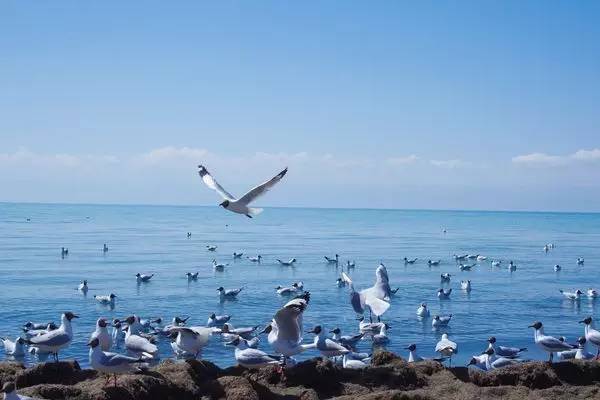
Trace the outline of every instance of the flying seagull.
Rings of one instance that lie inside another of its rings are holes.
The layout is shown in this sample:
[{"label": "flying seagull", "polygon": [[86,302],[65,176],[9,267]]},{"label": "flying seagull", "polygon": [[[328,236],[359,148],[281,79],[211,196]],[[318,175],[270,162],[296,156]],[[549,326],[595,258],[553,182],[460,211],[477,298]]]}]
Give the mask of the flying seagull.
[{"label": "flying seagull", "polygon": [[278,174],[269,180],[255,187],[238,199],[226,191],[212,176],[204,166],[198,165],[199,170],[198,172],[204,183],[210,188],[216,191],[225,200],[219,205],[232,212],[245,215],[250,218],[261,213],[264,209],[248,207],[249,204],[268,191],[286,175],[287,171],[287,167]]}]

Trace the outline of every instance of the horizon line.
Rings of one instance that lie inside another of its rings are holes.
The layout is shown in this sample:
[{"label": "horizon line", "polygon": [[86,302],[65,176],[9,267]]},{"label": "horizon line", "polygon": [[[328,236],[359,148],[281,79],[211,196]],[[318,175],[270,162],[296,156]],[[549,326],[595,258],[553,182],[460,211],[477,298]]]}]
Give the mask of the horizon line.
[{"label": "horizon line", "polygon": [[[535,210],[519,209],[515,210],[507,209],[484,209],[422,208],[386,208],[354,207],[328,207],[306,206],[261,206],[261,208],[274,209],[304,209],[327,210],[354,210],[377,211],[397,211],[450,212],[475,212],[498,213],[537,213],[560,214],[600,214],[600,210],[596,211]],[[33,205],[60,205],[83,206],[104,206],[125,207],[129,206],[134,207],[187,207],[191,208],[196,207],[208,208],[213,207],[218,207],[218,205],[196,204],[189,204],[135,203],[93,203],[63,202],[65,201],[55,202],[21,201],[0,201],[0,205],[7,204],[11,204],[16,205],[20,204]]]}]

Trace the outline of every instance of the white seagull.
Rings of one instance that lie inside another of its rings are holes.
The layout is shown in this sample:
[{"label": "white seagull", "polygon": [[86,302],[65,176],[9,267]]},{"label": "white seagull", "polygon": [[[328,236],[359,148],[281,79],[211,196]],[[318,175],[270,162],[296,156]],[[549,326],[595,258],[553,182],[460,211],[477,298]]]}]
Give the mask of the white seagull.
[{"label": "white seagull", "polygon": [[159,351],[157,346],[149,341],[148,339],[140,335],[140,332],[136,329],[134,324],[136,320],[135,316],[131,316],[126,319],[126,321],[129,325],[127,328],[125,338],[125,347],[132,355],[145,357],[149,359],[158,359]]},{"label": "white seagull", "polygon": [[94,295],[94,299],[99,303],[105,305],[110,305],[114,306],[116,297],[118,297],[114,294],[112,293],[108,295]]},{"label": "white seagull", "polygon": [[141,371],[140,367],[144,360],[140,357],[132,357],[116,353],[103,351],[98,338],[92,338],[87,345],[90,347],[89,356],[89,361],[92,368],[100,372],[108,374],[110,380],[110,374],[113,374],[114,378],[114,384],[116,387],[117,381],[117,374],[123,374]]},{"label": "white seagull", "polygon": [[564,297],[569,300],[573,300],[577,301],[580,300],[581,296],[584,293],[580,290],[578,289],[574,292],[569,292],[561,290],[558,291],[562,294],[563,294]]},{"label": "white seagull", "polygon": [[58,352],[63,349],[69,346],[73,338],[73,332],[71,322],[75,318],[80,318],[71,312],[64,312],[61,317],[61,325],[56,329],[40,335],[32,337],[26,340],[27,343],[37,348],[40,352],[53,354],[56,362],[58,362]]},{"label": "white seagull", "polygon": [[465,291],[470,292],[472,287],[471,286],[471,281],[469,280],[464,280],[462,281],[461,282],[461,289]]},{"label": "white seagull", "polygon": [[585,324],[584,332],[586,341],[590,343],[598,348],[597,355],[598,357],[600,354],[600,331],[593,328],[592,317],[588,317],[583,320],[578,322]]},{"label": "white seagull", "polygon": [[219,327],[230,320],[232,316],[228,315],[217,315],[213,312],[209,317],[207,321],[207,327]]},{"label": "white seagull", "polygon": [[222,286],[216,289],[219,293],[221,299],[233,299],[237,297],[239,293],[243,290],[243,287],[242,287],[235,289],[225,289]]},{"label": "white seagull", "polygon": [[587,291],[587,296],[590,298],[596,298],[600,296],[599,292],[596,290],[592,288],[589,288]]},{"label": "white seagull", "polygon": [[355,348],[356,344],[364,337],[364,333],[360,333],[356,335],[350,336],[347,335],[342,337],[340,328],[336,328],[329,333],[333,333],[332,339],[346,347]]},{"label": "white seagull", "polygon": [[445,289],[441,288],[437,291],[437,297],[441,300],[449,299],[452,291],[451,287],[450,289],[443,290]]},{"label": "white seagull", "polygon": [[284,366],[287,358],[314,347],[314,344],[306,345],[302,345],[303,325],[303,314],[307,307],[310,299],[310,294],[307,292],[291,300],[278,310],[271,322],[263,331],[268,334],[268,342],[275,352],[284,356]]},{"label": "white seagull", "polygon": [[446,327],[448,326],[451,320],[452,316],[452,314],[447,315],[449,316],[445,316],[435,315],[433,319],[432,320],[432,328],[437,329],[437,328]]},{"label": "white seagull", "polygon": [[550,364],[553,358],[553,353],[572,349],[571,345],[555,337],[545,335],[542,322],[537,321],[528,327],[534,328],[534,341],[537,346],[544,351],[550,353],[549,359]]},{"label": "white seagull", "polygon": [[91,335],[90,340],[98,339],[100,348],[103,351],[110,351],[112,343],[112,338],[109,332],[107,327],[108,325],[107,321],[103,318],[99,318],[96,323],[96,329]]},{"label": "white seagull", "polygon": [[136,279],[138,283],[150,281],[154,275],[154,274],[147,275],[138,273],[136,275]]},{"label": "white seagull", "polygon": [[430,266],[439,266],[441,264],[441,260],[431,261],[433,260],[428,260],[427,264]]},{"label": "white seagull", "polygon": [[285,266],[293,266],[296,261],[297,261],[296,258],[293,258],[288,261],[283,261],[279,259],[276,260],[282,265]]},{"label": "white seagull", "polygon": [[436,345],[435,351],[445,357],[449,357],[450,367],[451,365],[452,356],[458,352],[458,347],[456,343],[448,339],[448,335],[444,333],[441,338]]},{"label": "white seagull", "polygon": [[380,274],[377,274],[377,278],[376,285],[370,288],[357,292],[355,291],[353,282],[345,272],[342,272],[342,277],[348,285],[350,289],[350,302],[355,312],[360,315],[363,315],[367,308],[372,313],[379,317],[385,313],[390,306],[390,302],[379,298],[380,292],[376,289],[374,290],[380,278]]},{"label": "white seagull", "polygon": [[255,257],[248,257],[248,260],[252,262],[259,263],[260,263],[263,257],[260,254]]},{"label": "white seagull", "polygon": [[494,349],[494,354],[501,357],[513,358],[519,356],[521,352],[527,351],[527,348],[521,348],[501,346],[496,345],[496,338],[492,335],[488,340],[488,348]]},{"label": "white seagull", "polygon": [[268,191],[284,177],[287,172],[287,168],[269,180],[255,187],[245,194],[241,198],[237,199],[223,188],[211,175],[204,166],[199,165],[199,174],[204,183],[210,188],[216,191],[224,200],[224,201],[218,205],[232,212],[245,215],[250,218],[259,214],[264,210],[260,208],[253,208],[249,207],[249,204]]},{"label": "white seagull", "polygon": [[313,330],[306,332],[315,334],[314,344],[318,351],[325,357],[331,357],[343,355],[351,351],[339,343],[333,340],[326,337],[324,329],[320,325],[316,325]]},{"label": "white seagull", "polygon": [[83,280],[78,287],[78,290],[85,293],[87,292],[89,288],[88,289],[88,284],[87,280]]},{"label": "white seagull", "polygon": [[175,336],[175,340],[170,344],[174,352],[178,357],[189,358],[198,358],[204,348],[208,343],[213,332],[213,328],[207,327],[192,327],[172,326],[169,330],[170,334]]},{"label": "white seagull", "polygon": [[417,308],[416,315],[421,318],[425,318],[430,316],[430,312],[428,308],[427,307],[426,303],[421,303],[419,307]]},{"label": "white seagull", "polygon": [[5,354],[15,357],[20,357],[24,356],[25,352],[24,345],[25,341],[22,337],[17,337],[14,342],[7,338],[0,338],[0,340],[3,344],[5,352]]},{"label": "white seagull", "polygon": [[585,345],[587,341],[585,337],[579,337],[577,341],[578,343],[578,348],[574,359],[591,360],[597,357],[594,354],[590,353],[585,350]]},{"label": "white seagull", "polygon": [[257,369],[269,365],[276,365],[280,363],[281,357],[274,355],[270,355],[258,349],[251,348],[246,340],[238,336],[231,341],[226,343],[226,345],[235,346],[235,358],[239,365],[251,369]]},{"label": "white seagull", "polygon": [[389,342],[389,338],[387,335],[387,330],[391,328],[389,324],[385,323],[383,323],[380,329],[379,333],[376,334],[372,336],[373,343],[377,345],[380,345],[385,344]]},{"label": "white seagull", "polygon": [[218,271],[223,271],[228,264],[218,263],[217,262],[214,258],[213,260],[213,268]]}]

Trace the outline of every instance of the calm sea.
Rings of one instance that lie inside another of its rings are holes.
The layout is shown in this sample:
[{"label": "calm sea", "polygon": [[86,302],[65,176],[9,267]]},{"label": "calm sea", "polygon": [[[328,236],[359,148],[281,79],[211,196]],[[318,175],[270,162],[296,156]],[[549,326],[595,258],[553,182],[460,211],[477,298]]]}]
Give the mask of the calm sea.
[{"label": "calm sea", "polygon": [[[58,321],[61,312],[69,309],[82,317],[74,323],[75,340],[61,355],[87,365],[86,343],[98,317],[123,317],[132,314],[170,319],[175,315],[189,315],[191,324],[204,325],[210,313],[231,314],[234,326],[265,325],[286,300],[275,293],[275,287],[301,280],[313,296],[304,318],[305,330],[318,323],[329,329],[340,327],[345,334],[357,333],[358,325],[345,289],[336,288],[335,281],[341,270],[324,263],[323,256],[339,253],[342,261],[356,260],[356,268],[351,274],[358,288],[370,286],[374,280],[374,270],[380,261],[387,265],[392,285],[400,288],[385,318],[391,325],[389,349],[404,356],[407,344],[416,343],[422,356],[430,356],[442,332],[432,331],[431,320],[419,321],[414,313],[420,302],[427,302],[433,314],[454,314],[448,333],[459,346],[458,363],[465,363],[485,348],[488,336],[495,335],[499,344],[528,347],[529,358],[546,358],[533,345],[533,332],[527,326],[535,320],[543,321],[548,335],[564,335],[572,342],[584,332],[578,321],[588,315],[597,316],[597,303],[584,297],[578,302],[564,300],[558,290],[600,288],[600,214],[501,212],[319,209],[267,209],[258,218],[250,219],[213,207],[0,204],[0,335],[15,337],[25,321]],[[492,259],[513,260],[518,267],[515,273],[483,263],[469,272],[460,272],[451,256],[455,253],[479,253]],[[223,366],[234,364],[233,352],[214,336],[202,357]],[[440,301],[436,296],[441,272],[451,273],[452,300]],[[238,300],[221,303],[216,288],[220,286],[227,288],[245,287]],[[113,292],[118,295],[115,310],[97,304],[91,296]],[[231,254],[235,251],[264,257],[260,266],[245,260],[233,261]],[[136,285],[135,273],[155,273],[151,283]],[[90,290],[86,298],[75,289],[82,278],[89,280]],[[213,272],[211,259],[231,263],[224,272]],[[461,279],[471,279],[473,290],[469,295],[459,290]],[[274,260],[297,257],[296,267],[281,267]],[[171,357],[171,348],[165,339],[160,344],[162,358]],[[200,272],[198,282],[187,282],[185,272]],[[426,259],[442,259],[441,267],[427,267]],[[405,266],[402,258],[419,257],[417,264]],[[543,245],[552,242],[557,247],[545,254]],[[69,257],[61,258],[60,247],[68,247]],[[576,258],[585,256],[585,266],[576,266]],[[219,247],[215,253],[205,250],[208,243]],[[371,342],[363,341],[359,347],[367,352]],[[101,252],[104,242],[110,247],[107,253]],[[554,264],[562,265],[560,273],[553,270]],[[309,351],[300,358],[318,355]],[[265,338],[260,347],[269,349]]]}]

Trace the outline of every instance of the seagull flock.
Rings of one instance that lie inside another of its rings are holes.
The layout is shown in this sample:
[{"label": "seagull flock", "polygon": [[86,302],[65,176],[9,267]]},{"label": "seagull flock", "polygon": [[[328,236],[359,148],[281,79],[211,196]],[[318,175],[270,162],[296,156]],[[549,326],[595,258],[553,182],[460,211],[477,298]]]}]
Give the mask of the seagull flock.
[{"label": "seagull flock", "polygon": [[[343,368],[358,369],[368,367],[372,354],[357,352],[358,343],[368,341],[376,348],[384,346],[391,341],[392,324],[385,319],[399,288],[392,289],[387,267],[381,262],[374,270],[374,282],[370,285],[362,285],[350,276],[357,264],[353,261],[341,262],[339,254],[324,257],[324,264],[342,268],[334,286],[348,291],[348,303],[356,315],[358,322],[355,333],[343,334],[339,327],[326,327],[321,323],[305,331],[303,316],[309,309],[312,293],[306,290],[304,282],[299,281],[273,287],[275,295],[289,298],[270,318],[248,327],[235,326],[231,323],[232,315],[209,314],[205,324],[192,324],[190,316],[174,316],[169,322],[159,318],[144,318],[137,314],[111,320],[101,317],[97,319],[94,329],[88,334],[89,362],[92,368],[103,373],[117,385],[117,376],[142,370],[161,359],[158,341],[169,341],[174,357],[180,359],[198,359],[207,345],[216,340],[234,349],[232,356],[239,365],[248,368],[258,368],[274,364],[283,372],[296,364],[295,356],[306,351],[313,352],[338,364]],[[36,355],[42,361],[51,355],[57,363],[60,352],[71,344],[75,335],[74,326],[78,316],[69,310],[60,315],[60,326],[52,322],[27,322],[21,326],[22,334],[13,339],[1,338],[6,354],[20,360],[28,352]],[[575,359],[588,360],[597,359],[600,354],[600,332],[594,328],[592,316],[580,321],[583,326],[583,334],[574,345],[563,338],[546,335],[541,321],[532,322],[534,344],[549,355],[549,361]],[[415,343],[406,345],[408,363],[429,360],[452,363],[452,357],[458,353],[458,343],[452,340],[446,330],[453,319],[453,315],[432,315],[426,303],[419,303],[416,309],[416,317],[421,320],[431,319],[432,329],[443,332],[430,357],[419,356]],[[206,185],[220,194],[224,200],[220,205],[229,211],[252,218],[260,213],[263,209],[249,207],[250,203],[270,189],[286,175],[287,168],[266,182],[254,188],[238,199],[227,192],[212,176],[204,166],[199,166],[199,174]],[[471,358],[469,365],[485,370],[492,370],[525,361],[523,354],[528,349],[498,345],[494,336],[488,338],[488,347]],[[478,254],[455,254],[453,258],[460,271],[468,271],[487,262],[494,268],[500,268],[503,262]],[[448,287],[452,278],[451,273],[442,273],[436,295],[441,302],[452,297],[452,288]],[[217,287],[218,296],[223,301],[235,299],[245,293],[244,287],[234,288]],[[594,299],[599,293],[591,287],[585,293],[580,290],[559,292],[569,301],[577,301],[584,295]],[[93,296],[96,301],[114,310],[118,296],[113,293]],[[156,275],[137,273],[135,278],[138,285],[149,283]],[[273,260],[282,266],[295,267],[297,258]],[[8,382],[1,388],[5,396],[15,392],[14,383]],[[459,288],[466,293],[472,290],[471,280],[462,280]],[[226,269],[230,265],[213,260],[212,266],[217,272]],[[88,280],[83,280],[76,289],[85,294],[89,289]],[[419,259],[403,257],[404,266],[415,265]],[[430,259],[425,262],[429,267],[440,266],[444,261]],[[265,336],[271,351],[267,352],[258,348]],[[264,256],[247,257],[248,262],[263,263]],[[506,269],[514,273],[517,269],[517,265],[510,261]],[[197,280],[198,273],[187,272],[187,280]],[[208,244],[206,250],[217,253],[217,245]],[[233,261],[243,258],[243,253],[233,252]],[[61,257],[68,256],[68,249],[61,248]],[[544,246],[545,253],[554,248],[554,244]],[[595,354],[586,351],[589,346],[595,347]],[[584,261],[581,257],[577,259],[577,265],[583,265]],[[312,335],[312,340],[305,341],[305,334]],[[108,247],[105,243],[101,251],[108,252]]]}]

